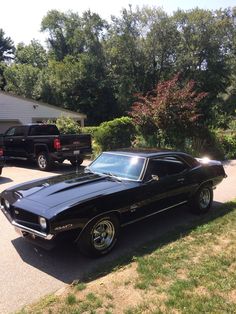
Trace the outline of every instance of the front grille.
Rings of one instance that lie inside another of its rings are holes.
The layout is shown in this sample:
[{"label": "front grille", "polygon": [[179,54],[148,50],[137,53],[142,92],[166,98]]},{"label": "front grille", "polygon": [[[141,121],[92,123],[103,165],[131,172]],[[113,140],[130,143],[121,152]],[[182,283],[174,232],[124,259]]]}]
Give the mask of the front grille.
[{"label": "front grille", "polygon": [[10,210],[12,219],[19,224],[20,224],[38,231],[41,231],[41,228],[38,221],[38,216],[34,214],[17,207],[13,206],[12,205]]}]

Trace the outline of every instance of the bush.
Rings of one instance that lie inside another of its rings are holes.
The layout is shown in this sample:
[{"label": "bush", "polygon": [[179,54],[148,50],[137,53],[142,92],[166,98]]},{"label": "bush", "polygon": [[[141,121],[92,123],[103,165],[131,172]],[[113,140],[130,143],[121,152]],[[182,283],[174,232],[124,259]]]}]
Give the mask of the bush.
[{"label": "bush", "polygon": [[219,132],[218,130],[217,137],[219,142],[221,146],[224,151],[225,158],[228,159],[235,159],[236,157],[236,132],[229,133],[225,132]]},{"label": "bush", "polygon": [[190,153],[193,155],[198,156],[207,155],[212,158],[223,160],[224,159],[232,159],[236,158],[236,132],[229,132],[221,130],[212,130],[204,129],[199,132],[198,136],[193,137],[185,140],[185,151]]},{"label": "bush", "polygon": [[94,134],[94,136],[96,143],[100,146],[101,150],[107,150],[119,148],[130,147],[131,145],[131,141],[132,141],[135,134],[135,128],[132,122],[132,119],[128,117],[121,117],[110,121],[104,122],[99,126],[97,130]]},{"label": "bush", "polygon": [[94,135],[96,131],[97,131],[99,127],[97,126],[86,126],[88,127],[83,127],[82,129],[82,133],[86,133],[91,134],[92,138],[94,138]]},{"label": "bush", "polygon": [[[81,133],[81,128],[76,121],[69,117],[65,116],[61,116],[61,117],[57,119],[55,123],[57,127],[62,134],[77,134]],[[53,123],[52,121],[48,121],[47,123]]]}]

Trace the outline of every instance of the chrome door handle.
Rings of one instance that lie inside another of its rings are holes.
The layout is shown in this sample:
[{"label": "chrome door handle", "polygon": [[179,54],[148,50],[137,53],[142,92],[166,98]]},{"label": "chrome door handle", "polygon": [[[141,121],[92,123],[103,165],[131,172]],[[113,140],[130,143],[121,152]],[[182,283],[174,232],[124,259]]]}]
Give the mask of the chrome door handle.
[{"label": "chrome door handle", "polygon": [[185,179],[183,178],[179,178],[178,180],[177,178],[177,182],[183,183]]},{"label": "chrome door handle", "polygon": [[22,142],[25,142],[25,139],[22,139]]}]

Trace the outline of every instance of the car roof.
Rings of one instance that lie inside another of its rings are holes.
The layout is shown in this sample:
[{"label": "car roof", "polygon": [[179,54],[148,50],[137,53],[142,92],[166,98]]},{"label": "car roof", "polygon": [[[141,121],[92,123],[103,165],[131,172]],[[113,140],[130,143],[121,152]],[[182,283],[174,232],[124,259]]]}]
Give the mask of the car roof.
[{"label": "car roof", "polygon": [[132,156],[137,156],[147,158],[151,158],[156,156],[160,156],[168,154],[169,155],[176,155],[189,156],[188,154],[181,152],[165,149],[161,149],[154,148],[156,149],[144,148],[124,148],[126,149],[122,149],[110,151],[105,152],[107,153],[124,154]]}]

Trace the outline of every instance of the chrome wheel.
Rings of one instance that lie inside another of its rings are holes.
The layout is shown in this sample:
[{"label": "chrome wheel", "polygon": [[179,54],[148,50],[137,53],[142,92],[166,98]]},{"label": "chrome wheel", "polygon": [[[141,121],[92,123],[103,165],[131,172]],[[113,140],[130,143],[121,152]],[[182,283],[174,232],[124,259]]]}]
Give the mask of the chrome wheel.
[{"label": "chrome wheel", "polygon": [[112,222],[108,220],[101,220],[103,221],[99,221],[94,227],[92,231],[92,239],[93,245],[96,250],[104,250],[106,249],[113,243],[115,235],[115,228]]},{"label": "chrome wheel", "polygon": [[45,169],[47,166],[47,161],[46,156],[42,154],[43,155],[39,155],[38,158],[38,164],[41,169]]},{"label": "chrome wheel", "polygon": [[202,209],[206,209],[209,205],[211,201],[211,193],[209,189],[210,188],[205,188],[201,190],[199,197],[199,204]]}]

